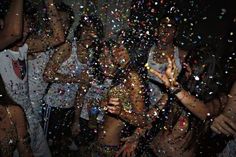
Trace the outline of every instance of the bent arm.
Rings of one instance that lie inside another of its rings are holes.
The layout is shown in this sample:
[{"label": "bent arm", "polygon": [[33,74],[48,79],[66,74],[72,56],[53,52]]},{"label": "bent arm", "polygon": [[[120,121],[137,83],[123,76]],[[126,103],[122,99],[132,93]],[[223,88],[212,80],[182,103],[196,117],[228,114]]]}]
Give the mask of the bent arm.
[{"label": "bent arm", "polygon": [[53,0],[47,0],[47,5],[46,3],[47,8],[48,16],[50,27],[52,30],[52,35],[47,34],[46,31],[39,37],[37,36],[31,36],[27,39],[26,43],[28,44],[29,48],[29,53],[41,52],[46,50],[49,47],[53,47],[63,43],[65,41],[65,37],[63,29],[58,12],[54,3],[53,4]]},{"label": "bent arm", "polygon": [[16,41],[22,37],[23,21],[22,12],[23,14],[23,0],[12,0],[11,3],[9,10],[4,20],[4,26],[3,30],[0,31],[0,50],[4,49],[5,48]]},{"label": "bent arm", "polygon": [[66,42],[62,45],[56,50],[51,58],[47,64],[43,75],[44,79],[46,82],[61,83],[86,83],[89,77],[86,68],[84,71],[83,70],[79,76],[75,76],[67,74],[63,74],[59,72],[58,71],[62,64],[70,57],[71,53],[71,47],[70,43]]}]

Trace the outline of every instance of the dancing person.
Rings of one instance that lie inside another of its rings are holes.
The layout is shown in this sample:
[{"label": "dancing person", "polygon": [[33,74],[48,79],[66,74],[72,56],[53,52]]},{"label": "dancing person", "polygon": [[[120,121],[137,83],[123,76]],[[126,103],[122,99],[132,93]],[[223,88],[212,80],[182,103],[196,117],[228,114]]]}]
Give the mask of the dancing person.
[{"label": "dancing person", "polygon": [[60,23],[59,18],[56,7],[53,3],[53,0],[48,0],[46,4],[49,17],[50,21],[49,24],[53,32],[50,37],[46,32],[46,31],[41,34],[41,37],[37,37],[29,35],[29,25],[34,23],[27,23],[31,21],[28,14],[25,14],[24,18],[24,22],[23,35],[22,39],[16,42],[10,49],[6,49],[0,53],[0,58],[1,62],[0,73],[2,77],[7,91],[9,95],[17,104],[21,105],[25,112],[27,119],[29,123],[29,132],[32,140],[31,145],[34,156],[40,156],[51,157],[50,152],[45,138],[43,134],[43,131],[36,116],[34,112],[29,98],[28,77],[27,73],[28,69],[27,64],[27,53],[40,52],[46,50],[48,47],[55,46],[62,43],[64,40],[64,35],[62,27]]},{"label": "dancing person", "polygon": [[[176,26],[174,20],[168,17],[166,17],[160,21],[160,26],[158,29],[157,48],[152,48],[149,54],[147,65],[149,73],[150,83],[150,102],[151,106],[158,104],[153,108],[156,108],[156,113],[159,113],[158,105],[162,110],[162,107],[158,102],[162,96],[162,93],[168,93],[168,99],[167,104],[162,114],[165,117],[158,121],[157,126],[160,126],[161,130],[155,132],[156,135],[150,143],[144,155],[170,156],[194,156],[197,146],[193,139],[198,139],[199,136],[203,134],[203,129],[205,125],[200,119],[204,120],[208,118],[208,115],[212,116],[217,114],[221,105],[222,105],[217,98],[213,101],[209,101],[217,91],[217,85],[209,81],[208,75],[215,78],[212,73],[215,69],[215,57],[208,54],[208,50],[204,50],[195,53],[194,57],[190,55],[189,57],[189,61],[191,68],[185,63],[184,64],[187,53],[184,51],[178,49],[173,43],[176,32]],[[135,144],[129,141],[119,152],[124,154],[133,152],[136,147],[137,149],[137,141]],[[180,82],[184,82],[185,87],[179,86],[177,79],[184,66],[186,78],[181,75],[179,79],[182,78]],[[137,131],[136,134],[142,136],[149,127]],[[132,149],[130,150],[125,150],[126,145]],[[201,84],[200,75],[204,76]],[[195,65],[198,60],[199,68]],[[190,92],[198,97],[191,95]],[[192,135],[196,133],[196,137]]]},{"label": "dancing person", "polygon": [[103,123],[100,124],[98,136],[98,141],[91,145],[92,152],[91,156],[114,156],[120,145],[121,131],[126,125],[125,122],[135,126],[141,126],[145,125],[145,118],[143,114],[144,108],[143,86],[140,78],[138,74],[134,71],[129,63],[130,62],[127,50],[123,45],[116,44],[112,46],[108,43],[103,44],[103,51],[100,53],[98,61],[101,68],[102,73],[105,79],[112,79],[112,83],[107,92],[106,97],[101,103],[101,108],[107,109],[107,112],[105,113]]},{"label": "dancing person", "polygon": [[56,50],[46,66],[44,73],[44,80],[51,83],[47,92],[44,98],[46,104],[45,109],[45,115],[44,119],[46,119],[44,126],[44,130],[46,134],[54,153],[57,154],[61,154],[60,152],[64,149],[68,149],[68,145],[72,138],[72,134],[79,134],[73,130],[77,130],[78,126],[79,117],[77,113],[77,105],[75,108],[75,100],[77,92],[79,89],[90,84],[89,71],[90,62],[92,54],[91,48],[95,42],[94,41],[101,37],[102,25],[98,18],[95,16],[89,16],[83,15],[80,22],[75,31],[75,36],[76,40],[71,43],[67,41],[63,44]]}]

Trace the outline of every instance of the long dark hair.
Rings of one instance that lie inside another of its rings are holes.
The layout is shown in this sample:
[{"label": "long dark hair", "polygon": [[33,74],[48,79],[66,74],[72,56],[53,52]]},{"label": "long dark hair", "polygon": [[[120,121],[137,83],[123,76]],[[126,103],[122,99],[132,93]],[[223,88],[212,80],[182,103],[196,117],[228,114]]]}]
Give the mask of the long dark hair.
[{"label": "long dark hair", "polygon": [[104,36],[103,26],[102,22],[99,17],[98,17],[95,15],[82,15],[78,25],[75,30],[74,33],[74,37],[78,37],[78,39],[80,38],[82,31],[84,27],[89,27],[93,26],[96,30],[97,35],[99,40],[101,40]]}]

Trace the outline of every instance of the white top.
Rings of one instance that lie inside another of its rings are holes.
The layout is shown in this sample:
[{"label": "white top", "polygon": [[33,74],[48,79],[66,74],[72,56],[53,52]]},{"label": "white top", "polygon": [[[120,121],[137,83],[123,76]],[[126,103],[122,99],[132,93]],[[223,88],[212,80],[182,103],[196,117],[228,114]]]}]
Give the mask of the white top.
[{"label": "white top", "polygon": [[36,110],[39,114],[41,111],[42,99],[44,95],[46,89],[48,85],[48,83],[44,81],[43,77],[43,73],[47,63],[49,60],[50,56],[52,53],[51,49],[50,51],[48,51],[40,53],[37,54],[36,58],[35,58],[31,60],[28,59],[28,76],[29,90],[29,94],[32,106],[33,106],[35,112]]},{"label": "white top", "polygon": [[30,103],[29,96],[28,86],[27,67],[27,54],[28,48],[27,44],[24,44],[23,46],[19,48],[19,51],[13,51],[8,49],[1,52],[0,53],[0,62],[1,64],[0,69],[0,73],[2,77],[7,91],[10,96],[17,104],[21,105],[24,110],[26,114],[26,115],[32,112],[32,107]]},{"label": "white top", "polygon": [[[77,83],[52,83],[50,86],[50,87],[47,94],[45,95],[44,99],[47,105],[52,106],[50,107],[66,108],[70,108],[74,106],[74,104],[76,96],[77,91],[79,87],[79,84]],[[72,45],[72,51],[71,55],[61,66],[58,71],[60,73],[68,75],[72,77],[77,76],[79,76],[83,69],[87,68],[87,64],[83,64],[78,60],[77,55],[77,50],[75,41]]]}]

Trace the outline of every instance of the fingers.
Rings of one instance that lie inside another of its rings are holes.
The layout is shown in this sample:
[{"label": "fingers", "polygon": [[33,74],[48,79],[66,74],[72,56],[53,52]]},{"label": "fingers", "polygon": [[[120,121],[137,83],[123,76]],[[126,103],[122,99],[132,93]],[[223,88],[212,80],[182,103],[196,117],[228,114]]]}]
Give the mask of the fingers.
[{"label": "fingers", "polygon": [[167,57],[168,64],[168,68],[172,69],[173,65],[171,58]]},{"label": "fingers", "polygon": [[215,133],[220,134],[222,133],[216,128],[216,127],[212,125],[211,128]]},{"label": "fingers", "polygon": [[154,70],[150,67],[149,66],[147,63],[145,66],[148,71],[159,78],[160,79],[162,80],[163,77],[161,73],[157,71]]},{"label": "fingers", "polygon": [[214,121],[211,127],[211,129],[217,133],[222,133],[228,136],[230,135],[234,135],[234,136],[236,135],[236,131],[234,129],[235,125],[234,127],[235,124],[227,117],[222,114],[221,115],[214,119]]},{"label": "fingers", "polygon": [[234,133],[236,130],[236,126],[234,122],[232,121],[230,120],[232,119],[227,118],[229,117],[224,116],[224,119],[227,124],[232,128],[235,130]]},{"label": "fingers", "polygon": [[217,122],[216,127],[221,133],[222,133],[228,136],[229,134],[230,136],[230,133],[218,123]]},{"label": "fingers", "polygon": [[223,123],[222,121],[221,126],[225,131],[227,131],[228,134],[226,135],[236,135],[236,132],[232,129],[224,122]]},{"label": "fingers", "polygon": [[150,68],[149,71],[151,73],[158,77],[158,78],[162,80],[163,79],[163,75],[161,73]]}]

